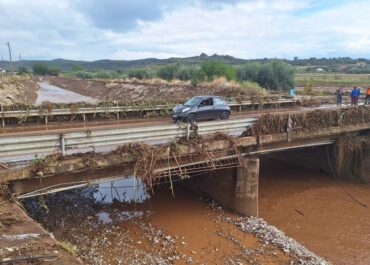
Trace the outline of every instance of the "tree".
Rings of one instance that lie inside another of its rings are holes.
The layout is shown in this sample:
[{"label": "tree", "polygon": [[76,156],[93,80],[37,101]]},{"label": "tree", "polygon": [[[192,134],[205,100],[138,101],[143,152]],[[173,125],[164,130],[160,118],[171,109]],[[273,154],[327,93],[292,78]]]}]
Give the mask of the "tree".
[{"label": "tree", "polygon": [[41,64],[35,64],[32,66],[33,72],[36,75],[47,75],[48,73],[48,69],[47,65],[43,64],[39,63]]},{"label": "tree", "polygon": [[175,78],[184,81],[191,80],[193,77],[196,71],[196,67],[194,66],[183,66],[183,65],[179,67],[175,73]]},{"label": "tree", "polygon": [[173,64],[175,65],[170,65],[164,66],[159,69],[157,74],[158,76],[159,77],[166,80],[171,80],[175,78],[175,74],[178,70],[179,68],[179,64]]},{"label": "tree", "polygon": [[208,81],[212,81],[215,77],[222,77],[222,76],[229,80],[235,80],[236,78],[236,74],[235,70],[231,65],[227,65],[221,62],[217,61],[208,61],[203,63],[202,62],[201,69],[207,78]]},{"label": "tree", "polygon": [[281,61],[276,60],[271,63],[274,79],[274,83],[275,81],[276,85],[273,89],[278,90],[278,89],[287,90],[294,86],[294,69],[288,64]]},{"label": "tree", "polygon": [[256,82],[262,86],[268,89],[273,90],[287,90],[294,85],[294,71],[293,67],[286,63],[282,61],[278,60],[270,61],[262,64],[260,63],[249,63],[237,69],[237,76],[239,80],[243,81],[247,81]]},{"label": "tree", "polygon": [[192,86],[197,86],[199,82],[204,81],[206,78],[206,76],[204,72],[200,69],[198,70],[196,70],[192,77],[191,82]]},{"label": "tree", "polygon": [[257,81],[261,86],[266,88],[267,89],[272,90],[276,90],[277,88],[277,83],[274,78],[274,73],[272,68],[270,64],[263,64],[260,68],[258,72]]}]

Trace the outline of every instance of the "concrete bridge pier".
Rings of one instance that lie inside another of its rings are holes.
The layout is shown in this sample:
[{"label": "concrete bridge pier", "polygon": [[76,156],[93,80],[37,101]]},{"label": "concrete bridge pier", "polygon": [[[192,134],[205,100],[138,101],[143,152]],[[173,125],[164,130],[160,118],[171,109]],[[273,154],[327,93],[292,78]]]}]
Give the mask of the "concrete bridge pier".
[{"label": "concrete bridge pier", "polygon": [[250,159],[245,159],[245,163],[242,167],[219,170],[193,178],[190,184],[192,188],[201,193],[204,193],[220,204],[225,208],[245,216],[253,216],[258,217],[258,195],[259,173],[259,168],[260,162],[258,158],[254,158]]}]

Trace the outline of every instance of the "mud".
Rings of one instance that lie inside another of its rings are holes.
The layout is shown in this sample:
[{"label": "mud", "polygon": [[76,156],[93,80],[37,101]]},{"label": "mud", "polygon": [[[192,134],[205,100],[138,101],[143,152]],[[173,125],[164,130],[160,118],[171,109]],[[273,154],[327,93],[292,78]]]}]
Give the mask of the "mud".
[{"label": "mud", "polygon": [[[45,225],[58,239],[67,241],[76,246],[76,254],[84,263],[91,264],[289,264],[302,262],[306,264],[319,264],[320,260],[313,255],[305,256],[298,256],[296,252],[288,252],[271,241],[254,233],[253,229],[248,229],[248,224],[263,225],[259,220],[250,220],[228,213],[212,202],[201,198],[183,185],[176,184],[173,196],[168,184],[163,184],[155,188],[155,193],[151,194],[145,191],[139,182],[134,183],[132,180],[105,184],[95,187],[52,195],[43,198],[48,211],[40,209],[40,202],[32,199],[24,202],[31,215]],[[285,242],[290,241],[284,237]],[[127,203],[133,201],[137,203]]]},{"label": "mud", "polygon": [[[54,265],[73,264],[79,264],[77,260],[66,250],[65,245],[58,242],[38,224],[34,221],[15,203],[0,197],[0,264],[50,264]],[[20,260],[22,261],[12,262],[12,260],[22,259]]]},{"label": "mud", "polygon": [[76,92],[76,93],[88,96],[101,100],[118,100],[122,99],[130,101],[158,98],[169,100],[182,100],[197,95],[208,94],[224,96],[225,98],[233,97],[241,99],[248,96],[254,96],[258,97],[263,96],[264,92],[262,91],[250,91],[242,89],[238,84],[221,79],[209,84],[202,84],[194,87],[188,82],[169,82],[157,79],[144,81],[134,80],[87,80],[73,79],[58,77],[51,77],[49,81],[52,84]]}]

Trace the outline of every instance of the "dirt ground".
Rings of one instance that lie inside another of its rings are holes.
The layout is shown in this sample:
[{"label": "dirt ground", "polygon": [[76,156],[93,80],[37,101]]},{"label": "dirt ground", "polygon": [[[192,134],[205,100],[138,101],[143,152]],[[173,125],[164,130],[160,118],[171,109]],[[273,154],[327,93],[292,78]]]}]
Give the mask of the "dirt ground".
[{"label": "dirt ground", "polygon": [[[54,265],[73,264],[80,264],[75,257],[68,252],[68,248],[63,244],[56,241],[53,236],[44,230],[40,225],[30,218],[20,206],[15,203],[0,199],[0,264],[31,264],[50,264]],[[22,260],[13,263],[10,261],[16,259],[20,259]]]},{"label": "dirt ground", "polygon": [[10,105],[15,103],[18,104],[33,104],[37,98],[37,94],[38,86],[36,81],[28,76],[0,76],[0,104],[5,105]]},{"label": "dirt ground", "polygon": [[226,97],[241,97],[249,95],[260,94],[262,91],[247,91],[241,88],[238,84],[221,79],[219,79],[212,83],[199,85],[195,87],[188,82],[169,82],[162,80],[156,79],[144,81],[136,80],[88,80],[72,79],[60,77],[50,77],[49,82],[53,85],[67,89],[82,95],[93,97],[100,100],[124,100],[128,101],[157,99],[174,101],[179,100],[181,101],[192,96],[206,94],[218,95]]}]

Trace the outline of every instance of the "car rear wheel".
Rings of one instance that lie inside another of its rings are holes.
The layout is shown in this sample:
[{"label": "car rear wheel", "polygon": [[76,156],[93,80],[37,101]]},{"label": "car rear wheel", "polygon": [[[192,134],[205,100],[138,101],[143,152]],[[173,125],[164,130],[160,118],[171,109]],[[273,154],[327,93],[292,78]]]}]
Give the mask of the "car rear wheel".
[{"label": "car rear wheel", "polygon": [[228,111],[224,111],[221,115],[220,119],[221,117],[221,120],[228,120],[230,116],[230,113]]},{"label": "car rear wheel", "polygon": [[187,121],[190,123],[196,122],[197,120],[197,116],[194,114],[192,113],[187,116]]}]

